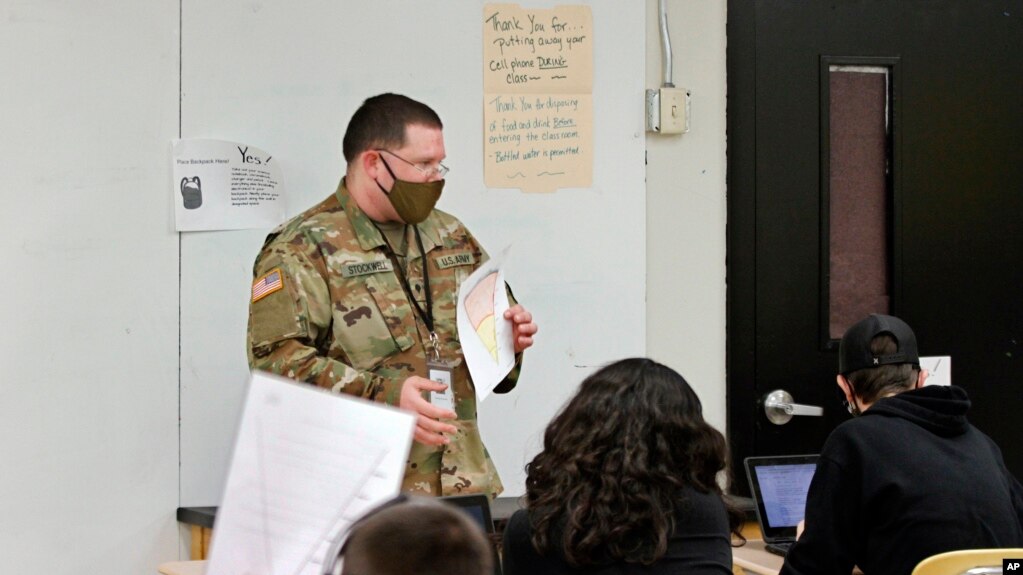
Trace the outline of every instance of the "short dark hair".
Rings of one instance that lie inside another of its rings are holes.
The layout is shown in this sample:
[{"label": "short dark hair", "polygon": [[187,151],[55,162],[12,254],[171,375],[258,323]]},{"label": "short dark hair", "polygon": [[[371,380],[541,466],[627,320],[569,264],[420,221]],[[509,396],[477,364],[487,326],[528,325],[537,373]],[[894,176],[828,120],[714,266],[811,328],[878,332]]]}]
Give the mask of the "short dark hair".
[{"label": "short dark hair", "polygon": [[401,148],[405,143],[407,125],[421,125],[432,128],[442,129],[443,125],[437,113],[427,105],[402,95],[390,93],[385,93],[366,99],[350,120],[343,139],[343,154],[347,162],[351,162],[362,152],[373,149],[382,149]]},{"label": "short dark hair", "polygon": [[[723,435],[704,421],[700,399],[682,376],[670,368],[647,358],[628,358],[607,365],[585,379],[576,394],[545,429],[543,450],[526,466],[527,505],[533,530],[532,544],[543,555],[561,555],[573,566],[589,565],[606,560],[651,564],[665,555],[673,524],[687,511],[679,495],[688,488],[723,496],[716,477],[728,467],[728,448]],[[743,516],[725,501],[733,531],[737,534]]]},{"label": "short dark hair", "polygon": [[[885,396],[911,390],[917,379],[919,370],[913,363],[896,364],[882,365],[877,367],[861,369],[850,373],[846,376],[855,395],[867,403],[872,403]],[[889,333],[882,333],[872,338],[870,344],[871,353],[876,356],[881,356],[893,354],[899,351],[899,342]]]},{"label": "short dark hair", "polygon": [[493,571],[493,548],[480,526],[464,512],[450,505],[431,498],[408,496],[406,501],[385,506],[356,523],[344,546],[342,575],[404,575],[408,573],[423,575],[491,575]]}]

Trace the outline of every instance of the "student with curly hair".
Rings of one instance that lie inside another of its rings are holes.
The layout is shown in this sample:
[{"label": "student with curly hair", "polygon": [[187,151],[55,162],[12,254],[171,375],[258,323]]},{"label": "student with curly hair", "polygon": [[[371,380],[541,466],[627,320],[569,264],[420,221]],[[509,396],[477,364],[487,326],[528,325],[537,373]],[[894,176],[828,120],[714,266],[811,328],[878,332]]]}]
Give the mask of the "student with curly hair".
[{"label": "student with curly hair", "polygon": [[730,531],[737,534],[743,515],[725,502],[716,475],[726,468],[727,449],[724,437],[703,420],[701,402],[683,377],[671,369],[649,359],[633,358],[612,363],[586,378],[575,396],[546,428],[543,451],[527,465],[526,508],[514,513],[504,532],[503,561],[505,575],[560,573],[732,574]]}]

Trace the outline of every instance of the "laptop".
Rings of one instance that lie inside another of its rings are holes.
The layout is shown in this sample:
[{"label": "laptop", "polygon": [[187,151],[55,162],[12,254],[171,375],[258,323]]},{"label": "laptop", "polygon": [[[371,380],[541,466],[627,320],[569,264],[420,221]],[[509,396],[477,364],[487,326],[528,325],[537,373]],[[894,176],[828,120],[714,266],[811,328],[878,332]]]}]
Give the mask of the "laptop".
[{"label": "laptop", "polygon": [[[437,499],[458,508],[467,515],[483,529],[493,546],[496,539],[496,532],[490,509],[490,498],[486,495],[478,494],[438,497]],[[325,555],[330,560],[325,560],[321,570],[322,575],[339,575],[342,568],[342,562],[338,558],[348,536],[348,528],[330,543]],[[407,501],[407,494],[402,494],[378,507],[370,508],[370,512],[382,509],[390,505]],[[501,575],[501,566],[496,547],[493,547],[494,553],[494,575]]]},{"label": "laptop", "polygon": [[467,495],[445,496],[439,498],[439,500],[457,507],[474,519],[488,535],[495,533],[495,529],[491,514],[489,496],[482,494],[471,494]]},{"label": "laptop", "polygon": [[770,552],[784,556],[796,538],[796,525],[804,518],[806,501],[809,485],[815,471],[818,455],[769,456],[747,457],[744,462],[752,496],[755,502],[758,521],[766,548]]},{"label": "laptop", "polygon": [[441,501],[459,508],[479,524],[483,529],[492,545],[494,562],[494,575],[502,575],[500,556],[497,550],[498,540],[490,508],[490,498],[483,494],[469,494],[467,495],[444,496],[437,498]]}]

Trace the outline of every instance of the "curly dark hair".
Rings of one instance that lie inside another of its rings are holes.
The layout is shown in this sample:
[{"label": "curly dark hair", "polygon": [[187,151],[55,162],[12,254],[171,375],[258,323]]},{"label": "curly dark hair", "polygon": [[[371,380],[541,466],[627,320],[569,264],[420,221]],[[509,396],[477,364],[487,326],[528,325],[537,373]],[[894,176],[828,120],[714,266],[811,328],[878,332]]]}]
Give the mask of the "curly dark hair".
[{"label": "curly dark hair", "polygon": [[[533,530],[532,543],[542,555],[562,554],[566,561],[575,567],[610,561],[649,564],[664,556],[675,521],[684,511],[681,493],[688,487],[703,493],[723,494],[716,478],[727,466],[727,445],[723,435],[704,421],[700,400],[680,373],[647,358],[629,358],[607,365],[584,380],[575,396],[549,424],[544,434],[544,449],[526,467],[527,506]],[[726,502],[731,530],[737,535],[742,521],[741,512]]]}]

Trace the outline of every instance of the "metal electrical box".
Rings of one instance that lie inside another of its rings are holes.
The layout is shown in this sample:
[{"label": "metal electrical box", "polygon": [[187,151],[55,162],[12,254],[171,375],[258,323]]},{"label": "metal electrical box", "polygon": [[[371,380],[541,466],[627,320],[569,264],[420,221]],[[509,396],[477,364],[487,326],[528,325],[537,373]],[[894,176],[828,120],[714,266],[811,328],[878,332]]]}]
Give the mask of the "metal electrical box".
[{"label": "metal electrical box", "polygon": [[689,131],[690,121],[690,94],[685,88],[665,88],[646,91],[646,108],[647,130],[663,134],[681,134]]}]

